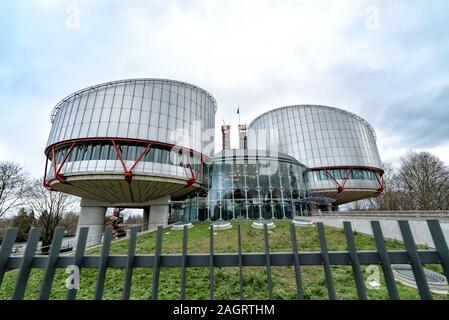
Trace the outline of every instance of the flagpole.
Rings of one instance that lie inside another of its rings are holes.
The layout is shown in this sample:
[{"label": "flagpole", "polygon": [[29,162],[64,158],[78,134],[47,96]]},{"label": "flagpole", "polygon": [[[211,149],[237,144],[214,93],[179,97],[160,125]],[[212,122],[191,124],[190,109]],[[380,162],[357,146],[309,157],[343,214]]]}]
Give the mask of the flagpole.
[{"label": "flagpole", "polygon": [[238,117],[238,123],[240,126],[240,114],[239,110],[240,106],[238,106],[238,111],[237,109]]}]

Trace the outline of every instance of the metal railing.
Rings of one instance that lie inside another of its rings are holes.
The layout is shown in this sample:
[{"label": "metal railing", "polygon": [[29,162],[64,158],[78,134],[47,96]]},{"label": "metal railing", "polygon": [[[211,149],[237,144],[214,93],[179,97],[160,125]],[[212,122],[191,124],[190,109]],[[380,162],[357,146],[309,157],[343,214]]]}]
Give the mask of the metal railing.
[{"label": "metal railing", "polygon": [[[79,234],[75,252],[71,255],[59,255],[64,232],[63,228],[56,228],[51,248],[48,255],[35,256],[40,234],[40,229],[32,229],[28,238],[28,243],[22,256],[10,256],[17,232],[14,228],[7,230],[0,249],[0,287],[5,274],[9,270],[18,269],[18,273],[12,299],[23,299],[32,268],[44,268],[44,275],[39,292],[38,299],[49,299],[56,269],[74,266],[80,268],[93,268],[98,270],[93,298],[102,299],[104,291],[107,268],[119,268],[124,270],[123,291],[122,299],[130,299],[132,276],[134,268],[151,268],[153,272],[151,299],[158,299],[161,267],[174,267],[181,268],[180,299],[185,299],[186,285],[186,269],[193,267],[209,268],[209,297],[214,300],[215,267],[239,267],[239,285],[240,299],[244,298],[244,267],[257,266],[266,268],[268,290],[267,295],[269,299],[273,299],[272,268],[276,266],[294,266],[297,299],[304,299],[304,292],[302,270],[303,266],[322,266],[329,298],[336,299],[332,266],[339,265],[351,265],[359,299],[367,299],[367,295],[361,265],[381,265],[389,299],[400,299],[391,267],[392,264],[407,264],[411,265],[421,299],[433,299],[425,274],[423,264],[440,264],[449,279],[449,250],[438,220],[426,220],[435,245],[435,250],[417,250],[408,221],[402,220],[398,223],[403,238],[405,250],[387,250],[379,221],[371,221],[377,251],[358,251],[356,247],[351,222],[344,222],[344,231],[347,247],[347,251],[329,251],[322,222],[316,223],[320,248],[318,252],[302,252],[298,245],[294,223],[290,225],[291,252],[270,252],[269,234],[266,223],[263,230],[264,244],[264,252],[242,252],[240,224],[236,230],[238,252],[230,253],[214,253],[214,226],[210,225],[209,240],[209,253],[187,253],[188,231],[187,225],[183,228],[182,252],[177,254],[162,254],[163,230],[162,226],[157,227],[155,250],[154,254],[136,254],[136,247],[138,227],[131,227],[130,231],[127,255],[110,254],[112,231],[109,226],[105,231],[100,255],[85,255],[85,249],[88,232],[88,228],[81,228]],[[76,299],[78,289],[71,288],[67,290],[67,299]]]},{"label": "metal railing", "polygon": [[389,211],[369,210],[363,211],[321,211],[317,216],[345,217],[347,218],[354,217],[368,217],[391,218],[401,218],[405,219],[410,218],[420,218],[424,219],[437,218],[445,218],[449,219],[449,210],[413,210],[393,211]]}]

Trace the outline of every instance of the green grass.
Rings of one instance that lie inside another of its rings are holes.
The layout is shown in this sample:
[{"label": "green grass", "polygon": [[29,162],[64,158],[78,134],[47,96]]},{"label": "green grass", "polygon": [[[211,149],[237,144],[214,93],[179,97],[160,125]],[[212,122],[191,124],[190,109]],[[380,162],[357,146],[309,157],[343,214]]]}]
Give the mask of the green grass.
[{"label": "green grass", "polygon": [[[227,267],[223,268],[215,268],[215,299],[239,299],[239,273],[237,267]],[[328,299],[326,283],[322,266],[302,266],[302,273],[305,299]],[[278,267],[272,267],[273,295],[274,299],[296,299],[296,287],[294,267]],[[244,291],[245,299],[267,299],[267,273],[265,267],[244,267]],[[209,268],[187,268],[186,299],[209,299]],[[351,266],[332,266],[335,288],[338,299],[358,299]],[[181,275],[180,268],[161,267],[159,291],[159,299],[178,299]],[[136,268],[133,272],[131,299],[147,299],[151,298],[152,276],[152,268]],[[193,228],[189,230],[188,253],[207,253],[209,249],[209,231],[207,222],[197,222]],[[290,221],[275,221],[277,227],[269,233],[271,252],[291,252],[290,233]],[[263,231],[251,228],[251,222],[240,222],[242,235],[242,252],[264,252]],[[103,299],[121,299],[124,277],[123,270],[110,268],[107,272]],[[237,223],[233,223],[233,228],[215,233],[215,252],[237,252],[236,230]],[[320,251],[316,228],[296,227],[299,251]],[[96,269],[81,269],[80,286],[76,299],[92,299],[94,293],[97,273]],[[181,253],[182,231],[172,231],[167,228],[164,232],[162,248],[162,253]],[[325,230],[329,251],[346,250],[345,236],[342,230],[326,227]],[[57,269],[50,299],[65,299],[67,291],[65,285],[67,275],[64,269]],[[33,269],[29,279],[25,296],[26,299],[36,299],[43,276],[43,269]],[[155,233],[139,235],[136,250],[136,254],[153,254],[155,249]],[[0,299],[10,299],[15,285],[17,269],[6,273],[0,292]],[[374,238],[356,232],[354,236],[358,250],[376,250]],[[388,295],[381,268],[379,268],[382,287],[376,290],[367,290],[369,299],[387,299]],[[419,299],[418,290],[396,283],[401,299]],[[128,239],[112,243],[111,254],[126,254],[128,246]],[[404,249],[403,243],[397,241],[385,241],[388,249]],[[99,254],[101,248],[93,248],[85,253],[89,255]],[[440,265],[425,266],[437,272],[443,272]],[[365,279],[370,275],[365,271],[367,266],[361,266]],[[434,295],[434,299],[448,299],[448,296]]]}]

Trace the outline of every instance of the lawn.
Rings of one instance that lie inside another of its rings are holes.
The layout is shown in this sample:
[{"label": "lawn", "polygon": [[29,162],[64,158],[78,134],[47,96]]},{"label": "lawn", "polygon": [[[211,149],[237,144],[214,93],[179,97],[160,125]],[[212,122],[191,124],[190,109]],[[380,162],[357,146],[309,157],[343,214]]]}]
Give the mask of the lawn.
[{"label": "lawn", "polygon": [[[263,231],[251,228],[251,222],[233,222],[233,229],[218,231],[214,236],[216,253],[223,252],[237,252],[237,223],[241,224],[242,252],[264,252]],[[215,299],[239,299],[239,273],[237,267],[227,267],[223,268],[215,268]],[[267,273],[265,267],[243,267],[244,299],[267,299]],[[294,267],[272,267],[273,299],[296,299],[296,287]],[[304,294],[306,299],[328,299],[327,290],[322,266],[302,266]],[[209,299],[209,268],[187,268],[186,299]],[[332,266],[337,299],[358,299],[351,266]],[[179,299],[181,268],[166,267],[161,269],[159,291],[159,299]],[[291,252],[290,231],[290,220],[277,220],[275,229],[269,232],[270,250],[273,252]],[[152,268],[136,268],[133,272],[131,299],[147,299],[151,298],[152,276]],[[194,228],[188,230],[188,253],[209,253],[209,231],[207,222],[194,223]],[[124,272],[120,269],[108,269],[105,282],[104,299],[121,299],[124,277]],[[299,251],[320,251],[316,227],[295,227]],[[97,273],[96,269],[81,269],[80,286],[76,299],[92,299],[94,292]],[[163,236],[162,253],[181,253],[182,231],[174,231],[166,229]],[[346,250],[345,236],[342,230],[326,227],[325,232],[329,251]],[[63,268],[56,272],[50,299],[64,299],[67,293],[65,282],[68,275]],[[37,297],[43,276],[43,269],[33,269],[27,287],[25,299],[33,299]],[[138,236],[136,254],[153,254],[155,247],[155,232]],[[10,299],[18,272],[14,270],[6,273],[0,292],[0,299]],[[375,250],[376,246],[372,237],[355,233],[354,237],[358,250]],[[381,288],[367,290],[369,299],[387,299],[388,295],[381,268],[380,272]],[[397,283],[398,289],[401,299],[419,299],[418,290]],[[125,254],[129,245],[126,239],[111,244],[111,254]],[[385,242],[388,249],[404,249],[402,242],[389,240]],[[99,254],[101,248],[94,248],[85,252],[90,255]],[[425,266],[437,272],[443,272],[439,265]],[[366,270],[366,266],[361,266],[365,279],[370,275]],[[448,299],[449,296],[434,295],[434,299]]]}]

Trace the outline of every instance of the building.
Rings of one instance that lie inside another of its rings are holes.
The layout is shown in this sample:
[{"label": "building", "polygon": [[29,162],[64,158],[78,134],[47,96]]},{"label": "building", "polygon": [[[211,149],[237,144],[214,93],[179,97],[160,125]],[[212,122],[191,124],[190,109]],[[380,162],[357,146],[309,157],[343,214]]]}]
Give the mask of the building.
[{"label": "building", "polygon": [[238,125],[239,135],[239,149],[248,149],[247,140],[247,126],[244,124],[240,124]]},{"label": "building", "polygon": [[222,149],[228,149],[232,148],[230,146],[231,137],[230,139],[231,126],[229,125],[223,125],[221,126],[222,138]]},{"label": "building", "polygon": [[[177,81],[157,79],[134,79],[104,83],[81,90],[65,98],[54,108],[51,118],[52,126],[45,152],[47,159],[44,182],[48,188],[82,197],[79,226],[90,225],[89,240],[104,231],[104,218],[107,207],[144,208],[144,218],[151,224],[166,224],[169,213],[169,204],[172,198],[178,198],[204,188],[205,170],[205,163],[214,152],[213,134],[215,123],[216,101],[208,92],[194,85]],[[204,132],[212,132],[206,142]]]},{"label": "building", "polygon": [[272,110],[259,116],[250,123],[249,128],[252,132],[248,136],[248,145],[259,150],[277,148],[278,151],[288,154],[308,167],[308,177],[310,190],[328,196],[336,198],[336,205],[342,204],[370,197],[376,196],[383,191],[383,171],[376,143],[375,131],[367,121],[352,113],[332,107],[316,105],[293,105]]},{"label": "building", "polygon": [[316,213],[317,208],[330,206],[336,200],[308,190],[307,168],[292,157],[285,154],[261,150],[235,149],[224,149],[211,158],[208,167],[207,182],[204,190],[179,200],[171,202],[171,221],[180,221],[187,222],[207,220],[215,221],[219,220],[250,219],[250,220],[291,218]]},{"label": "building", "polygon": [[[306,173],[307,168],[292,157],[282,153],[272,153],[268,151],[241,149],[234,149],[230,150],[224,150],[212,158],[209,168],[209,182],[207,188],[208,219],[213,220],[252,219],[270,219],[293,218],[294,216],[307,214],[311,204],[321,204],[322,199],[309,193]],[[325,200],[325,204],[330,203]]]},{"label": "building", "polygon": [[89,226],[89,243],[98,243],[104,230],[105,213],[108,207],[127,208],[140,208],[144,210],[144,220],[149,226],[164,225],[175,221],[291,218],[295,216],[312,214],[318,209],[330,209],[344,203],[377,195],[383,190],[382,171],[373,128],[363,119],[346,111],[324,106],[302,105],[279,108],[260,115],[249,126],[239,125],[240,149],[230,149],[230,125],[222,125],[222,151],[215,155],[214,144],[216,101],[210,93],[194,85],[179,81],[159,79],[129,79],[92,86],[69,95],[56,105],[51,116],[52,127],[45,150],[46,162],[44,184],[48,189],[60,191],[81,197],[79,226]]}]

